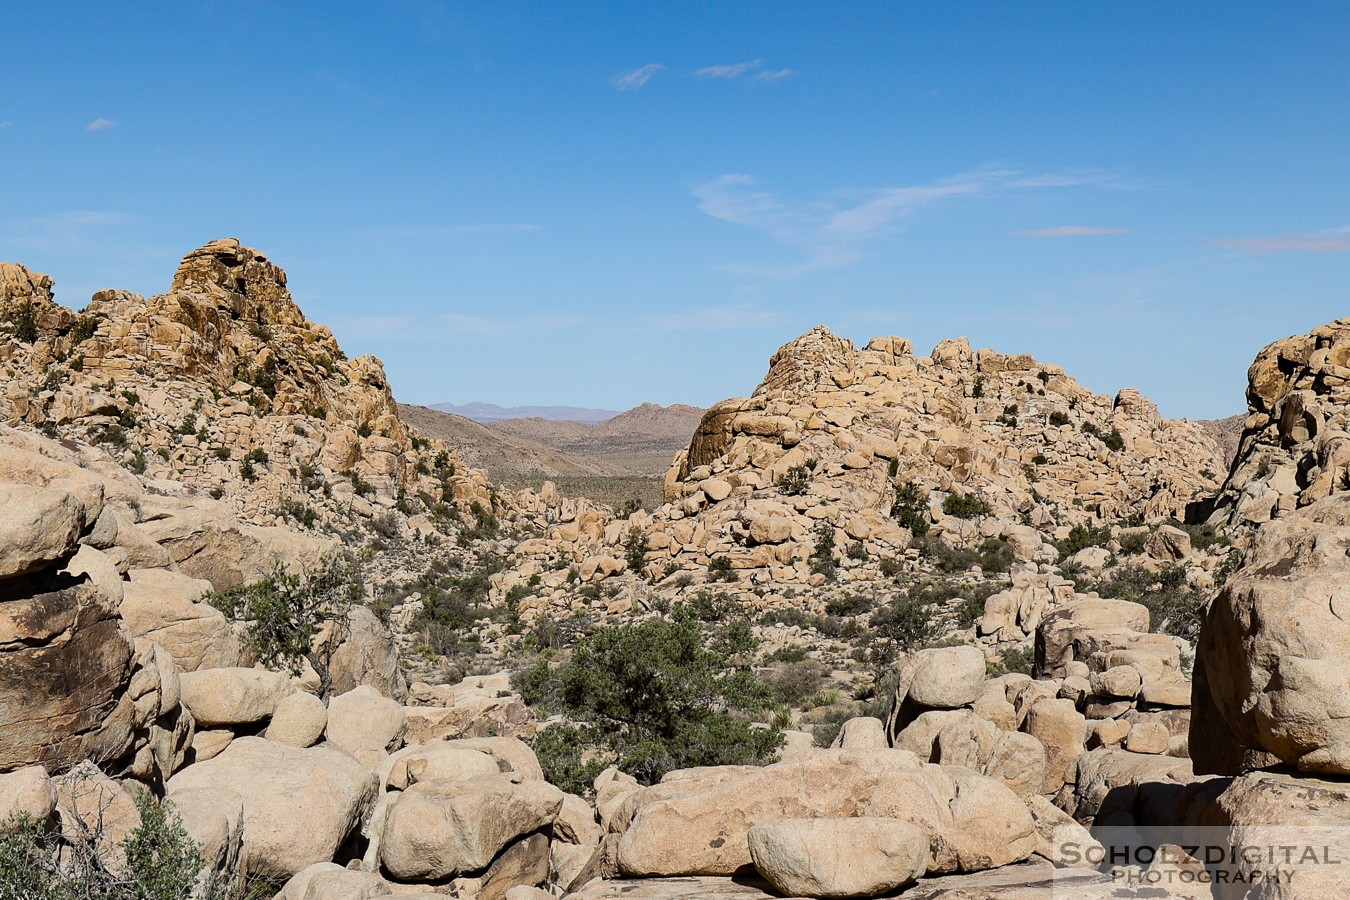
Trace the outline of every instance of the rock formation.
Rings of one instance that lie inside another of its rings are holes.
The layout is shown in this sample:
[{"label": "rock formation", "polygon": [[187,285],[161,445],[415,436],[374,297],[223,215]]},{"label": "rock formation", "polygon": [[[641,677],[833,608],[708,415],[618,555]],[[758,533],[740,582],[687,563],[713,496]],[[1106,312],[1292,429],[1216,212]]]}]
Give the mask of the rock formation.
[{"label": "rock formation", "polygon": [[[820,326],[777,351],[768,374],[751,397],[722,401],[706,413],[688,448],[677,457],[666,478],[666,504],[650,514],[639,512],[622,521],[581,502],[530,498],[524,504],[559,523],[546,537],[519,545],[516,565],[496,581],[500,592],[529,585],[521,610],[527,618],[573,609],[577,574],[582,585],[629,572],[664,587],[689,576],[703,581],[716,558],[733,590],[822,584],[822,561],[846,584],[877,582],[880,561],[905,559],[916,528],[949,545],[974,545],[991,538],[1008,542],[1021,559],[1043,562],[1058,558],[1050,542],[1066,538],[1072,527],[1139,517],[1154,522],[1183,518],[1215,489],[1223,463],[1217,444],[1196,424],[1162,419],[1154,405],[1132,388],[1113,398],[1093,394],[1056,367],[1022,356],[972,350],[966,340],[944,341],[928,357],[916,356],[904,338],[878,338],[861,350]],[[608,609],[627,609],[642,593],[630,585]]]},{"label": "rock formation", "polygon": [[119,290],[100,291],[78,315],[52,300],[53,280],[16,264],[0,264],[0,322],[8,322],[8,339],[0,338],[0,420],[103,445],[124,465],[151,478],[168,479],[219,495],[238,514],[264,524],[283,514],[304,524],[349,518],[334,503],[367,517],[392,505],[398,497],[428,491],[438,500],[492,503],[485,475],[455,469],[453,457],[413,436],[402,423],[378,358],[347,359],[328,328],[307,320],[288,292],[285,272],[259,252],[223,238],[186,255],[166,293],[147,298]]},{"label": "rock formation", "polygon": [[1256,525],[1350,488],[1350,319],[1339,319],[1303,335],[1293,336],[1272,343],[1259,352],[1248,373],[1248,411],[1235,461],[1218,497],[1214,516],[1235,524]]}]

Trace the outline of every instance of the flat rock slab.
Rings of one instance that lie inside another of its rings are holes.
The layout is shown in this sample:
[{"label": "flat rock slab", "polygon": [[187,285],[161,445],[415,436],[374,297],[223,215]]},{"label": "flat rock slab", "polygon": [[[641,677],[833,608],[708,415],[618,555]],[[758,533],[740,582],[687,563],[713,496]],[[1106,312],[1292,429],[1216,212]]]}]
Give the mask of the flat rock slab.
[{"label": "flat rock slab", "polygon": [[678,898],[699,898],[705,900],[764,900],[782,898],[766,881],[751,877],[735,878],[708,876],[686,876],[665,878],[602,880],[592,881],[578,892],[567,895],[570,900],[674,900]]}]

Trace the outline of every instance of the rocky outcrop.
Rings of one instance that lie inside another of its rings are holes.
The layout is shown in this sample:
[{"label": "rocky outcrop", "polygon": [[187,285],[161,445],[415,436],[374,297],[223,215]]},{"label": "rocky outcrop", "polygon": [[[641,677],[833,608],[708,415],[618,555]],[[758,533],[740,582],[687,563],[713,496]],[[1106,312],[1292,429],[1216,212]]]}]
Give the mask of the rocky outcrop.
[{"label": "rocky outcrop", "polygon": [[232,239],[216,240],[185,256],[167,292],[147,298],[123,291],[101,290],[78,315],[51,300],[52,279],[15,264],[0,264],[0,322],[9,322],[8,334],[0,333],[0,420],[105,445],[123,463],[155,479],[168,479],[220,495],[230,511],[257,525],[271,525],[282,514],[306,526],[327,521],[342,524],[352,511],[366,519],[393,505],[397,497],[427,491],[435,498],[493,505],[484,473],[458,470],[447,448],[414,439],[400,419],[379,359],[346,357],[327,327],[308,321],[288,293],[286,273],[263,254]]},{"label": "rocky outcrop", "polygon": [[913,560],[910,541],[917,530],[949,546],[974,546],[990,539],[1008,544],[1020,559],[1046,563],[1059,557],[1051,542],[1065,538],[1073,526],[1112,522],[1138,513],[1155,522],[1181,517],[1215,489],[1224,464],[1214,441],[1196,424],[1162,419],[1155,406],[1135,390],[1124,389],[1114,398],[1092,394],[1056,367],[1026,357],[972,350],[964,340],[942,342],[930,356],[916,356],[903,338],[878,338],[862,349],[820,327],[778,350],[765,379],[750,397],[723,401],[707,411],[687,450],[677,457],[665,480],[665,506],[620,520],[579,503],[526,501],[558,523],[545,538],[520,544],[512,571],[496,577],[496,590],[529,589],[520,606],[524,618],[567,614],[578,586],[619,576],[625,586],[605,610],[623,612],[641,598],[634,574],[662,588],[682,579],[726,581],[732,591],[822,584],[830,578],[853,585],[880,581],[881,561]]},{"label": "rocky outcrop", "polygon": [[339,750],[328,748],[301,749],[255,737],[241,737],[216,758],[189,766],[168,781],[167,792],[170,800],[185,791],[216,791],[224,802],[242,803],[244,820],[244,846],[251,870],[269,876],[290,877],[313,863],[331,860],[339,847],[357,827],[374,799],[375,777],[369,769]]},{"label": "rocky outcrop", "polygon": [[913,754],[894,750],[874,751],[824,751],[807,758],[782,762],[761,769],[729,767],[690,772],[690,776],[639,791],[628,801],[635,812],[618,845],[618,867],[628,876],[665,876],[695,874],[730,875],[752,863],[748,834],[756,824],[783,819],[837,819],[857,816],[896,819],[919,826],[930,836],[929,872],[971,871],[1018,861],[1030,855],[1036,844],[1034,824],[1024,803],[1000,782],[963,770],[920,764]]},{"label": "rocky outcrop", "polygon": [[1259,352],[1248,373],[1248,409],[1237,454],[1216,504],[1215,518],[1235,524],[1258,525],[1350,488],[1350,319],[1340,319],[1307,333],[1275,341]]},{"label": "rocky outcrop", "polygon": [[[1350,790],[1344,780],[1329,780],[1286,772],[1253,772],[1234,779],[1218,779],[1186,788],[1181,797],[1177,818],[1177,834],[1198,835],[1208,844],[1249,849],[1218,862],[1213,880],[1215,900],[1306,900],[1344,895],[1347,883],[1346,865],[1350,855]],[[1272,877],[1272,868],[1279,871],[1278,879]]]},{"label": "rocky outcrop", "polygon": [[854,817],[846,819],[788,819],[756,824],[747,834],[754,867],[783,895],[830,898],[870,897],[884,894],[913,881],[927,870],[929,847],[928,834],[915,825],[891,819]]}]

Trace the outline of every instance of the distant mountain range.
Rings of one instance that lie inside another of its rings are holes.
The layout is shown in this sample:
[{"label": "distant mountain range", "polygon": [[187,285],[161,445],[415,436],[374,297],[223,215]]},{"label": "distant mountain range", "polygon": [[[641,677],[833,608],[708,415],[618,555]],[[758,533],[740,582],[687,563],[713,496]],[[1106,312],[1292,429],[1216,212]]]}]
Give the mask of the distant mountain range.
[{"label": "distant mountain range", "polygon": [[447,403],[432,404],[428,408],[447,412],[481,423],[497,422],[509,419],[535,418],[556,422],[572,422],[591,424],[602,422],[619,414],[617,410],[594,409],[565,406],[525,406],[505,408],[495,404],[476,402],[459,405]]},{"label": "distant mountain range", "polygon": [[[433,408],[399,404],[400,416],[427,435],[446,440],[470,466],[486,468],[495,479],[508,481],[522,478],[663,476],[676,453],[687,446],[705,410],[681,404],[664,407],[647,403],[597,422],[547,419],[540,415],[482,423],[472,421],[465,415],[445,412],[446,403]],[[551,411],[604,412],[563,407],[525,408]]]}]

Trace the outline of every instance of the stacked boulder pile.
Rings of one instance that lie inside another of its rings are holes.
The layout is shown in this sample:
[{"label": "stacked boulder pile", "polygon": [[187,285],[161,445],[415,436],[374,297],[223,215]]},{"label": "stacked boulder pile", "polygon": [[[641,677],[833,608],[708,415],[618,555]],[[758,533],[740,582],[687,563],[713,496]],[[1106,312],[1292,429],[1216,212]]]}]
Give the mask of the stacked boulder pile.
[{"label": "stacked boulder pile", "polygon": [[1034,676],[1013,673],[985,679],[985,654],[975,646],[936,648],[913,653],[900,667],[897,693],[887,732],[892,744],[933,762],[965,766],[1003,780],[1021,796],[1040,795],[1082,822],[1159,824],[1156,800],[1136,797],[1130,786],[1145,782],[1179,784],[1192,780],[1188,751],[1191,686],[1183,670],[1177,640],[1148,632],[1149,610],[1133,602],[1083,597],[1046,615],[1037,629]]},{"label": "stacked boulder pile", "polygon": [[[211,867],[285,879],[307,873],[284,897],[326,897],[347,876],[331,861],[359,842],[370,864],[363,882],[383,885],[382,871],[414,883],[466,878],[461,896],[500,897],[511,887],[546,880],[555,820],[568,821],[561,793],[547,784],[526,739],[534,738],[533,716],[515,700],[501,696],[501,679],[479,678],[459,686],[404,685],[391,634],[361,605],[320,629],[312,656],[328,669],[322,682],[308,664],[294,675],[253,666],[248,641],[224,615],[202,599],[206,593],[268,574],[275,563],[311,567],[330,546],[306,537],[231,521],[219,505],[189,493],[170,499],[151,492],[97,449],[0,428],[0,731],[0,822],[21,815],[69,836],[93,832],[106,864],[117,866],[121,843],[142,821],[134,797],[146,791],[166,796]],[[181,554],[186,527],[165,527],[164,520],[193,518],[195,501],[204,504],[216,536]],[[429,822],[439,819],[443,828],[428,851]],[[590,834],[582,817],[566,835]],[[463,851],[451,859],[440,838]]]},{"label": "stacked boulder pile", "polygon": [[[659,592],[685,582],[710,580],[709,564],[722,559],[719,588],[756,596],[824,583],[819,547],[836,548],[834,579],[846,586],[878,581],[881,561],[915,560],[913,520],[921,518],[931,538],[953,546],[973,546],[990,539],[1004,541],[1025,561],[1052,562],[1073,525],[1111,522],[1137,513],[1152,521],[1186,517],[1188,508],[1213,492],[1225,465],[1218,447],[1199,425],[1163,419],[1151,402],[1130,388],[1113,398],[1092,394],[1058,368],[1026,357],[972,350],[964,340],[942,342],[930,356],[915,356],[908,340],[879,337],[862,350],[820,327],[779,349],[764,381],[751,397],[724,401],[709,409],[687,449],[678,456],[666,479],[666,505],[617,520],[597,510],[571,512],[545,535],[516,547],[513,567],[495,578],[495,590],[529,589],[520,606],[524,618],[564,614],[576,605],[578,589],[617,578],[612,595]],[[978,518],[954,508],[951,499],[979,508]]]}]

